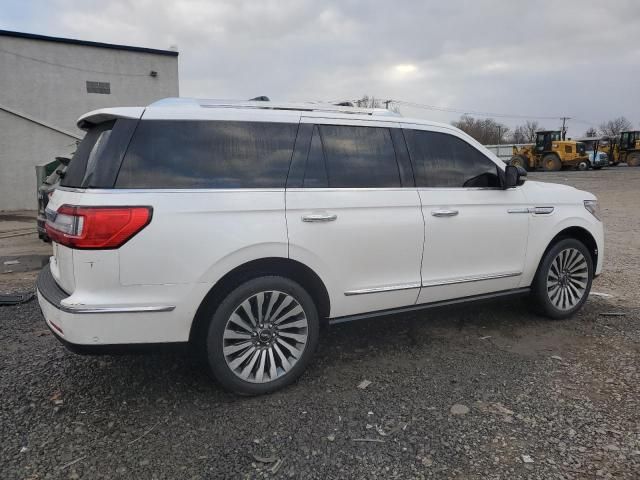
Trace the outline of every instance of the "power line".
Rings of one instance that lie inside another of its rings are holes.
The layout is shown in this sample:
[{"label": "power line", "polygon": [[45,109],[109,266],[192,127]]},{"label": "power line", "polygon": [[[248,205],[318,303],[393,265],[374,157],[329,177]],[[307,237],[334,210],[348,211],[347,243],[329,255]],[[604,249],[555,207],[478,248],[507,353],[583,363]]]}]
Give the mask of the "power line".
[{"label": "power line", "polygon": [[401,105],[412,107],[445,112],[452,113],[456,113],[464,115],[470,115],[490,117],[505,118],[533,119],[556,120],[561,120],[568,117],[558,116],[548,116],[530,115],[516,114],[492,112],[474,111],[474,110],[443,107],[432,105],[422,104],[414,102],[409,102],[401,100],[389,100],[392,102]]},{"label": "power line", "polygon": [[62,68],[91,73],[103,74],[107,75],[130,76],[134,77],[141,76],[149,76],[149,73],[121,73],[104,71],[88,69],[67,65],[57,63],[21,54],[0,48],[0,51],[9,54],[22,58],[41,63]]}]

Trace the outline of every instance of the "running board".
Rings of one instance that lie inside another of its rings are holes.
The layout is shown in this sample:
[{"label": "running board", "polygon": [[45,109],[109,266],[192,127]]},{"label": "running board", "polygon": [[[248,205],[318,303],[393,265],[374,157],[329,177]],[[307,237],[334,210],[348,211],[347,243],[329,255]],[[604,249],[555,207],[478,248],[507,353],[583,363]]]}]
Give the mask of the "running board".
[{"label": "running board", "polygon": [[329,324],[333,325],[353,321],[398,314],[419,311],[428,309],[448,306],[490,300],[497,298],[512,296],[519,296],[528,294],[531,288],[527,287],[521,288],[465,297],[428,303],[376,311],[334,318],[329,318]]}]

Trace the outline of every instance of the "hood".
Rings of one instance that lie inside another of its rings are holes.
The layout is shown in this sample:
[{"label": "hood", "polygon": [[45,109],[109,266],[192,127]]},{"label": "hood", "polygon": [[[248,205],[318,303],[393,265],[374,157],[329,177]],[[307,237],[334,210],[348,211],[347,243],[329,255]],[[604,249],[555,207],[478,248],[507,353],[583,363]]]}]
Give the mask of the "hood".
[{"label": "hood", "polygon": [[596,196],[589,192],[583,191],[567,185],[537,181],[531,181],[527,180],[521,187],[528,201],[538,205],[576,204],[582,204],[584,200],[597,200]]}]

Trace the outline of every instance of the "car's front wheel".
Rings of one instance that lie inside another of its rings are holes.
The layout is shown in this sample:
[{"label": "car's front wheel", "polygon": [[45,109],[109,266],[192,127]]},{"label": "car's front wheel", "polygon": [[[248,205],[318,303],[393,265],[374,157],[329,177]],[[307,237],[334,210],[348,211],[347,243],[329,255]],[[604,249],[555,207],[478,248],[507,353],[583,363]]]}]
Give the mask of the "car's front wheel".
[{"label": "car's front wheel", "polygon": [[589,251],[583,243],[575,239],[566,238],[558,242],[550,248],[543,258],[537,272],[532,285],[531,299],[534,307],[538,312],[552,319],[561,319],[569,317],[582,307],[588,297],[593,277],[593,262]]},{"label": "car's front wheel", "polygon": [[271,392],[290,384],[302,374],[314,353],[319,337],[319,321],[317,309],[311,297],[302,286],[290,279],[278,276],[264,276],[247,281],[230,292],[220,304],[210,320],[206,345],[206,354],[209,368],[215,379],[225,388],[236,393],[247,395],[257,395]]}]

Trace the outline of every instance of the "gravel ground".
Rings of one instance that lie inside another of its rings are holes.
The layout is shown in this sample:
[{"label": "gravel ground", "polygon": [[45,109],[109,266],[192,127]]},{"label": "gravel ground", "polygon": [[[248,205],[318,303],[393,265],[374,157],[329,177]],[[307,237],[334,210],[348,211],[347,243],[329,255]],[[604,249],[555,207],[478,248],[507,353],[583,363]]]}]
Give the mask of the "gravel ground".
[{"label": "gravel ground", "polygon": [[[340,325],[325,331],[315,362],[296,385],[270,396],[242,399],[225,393],[213,384],[190,356],[182,353],[94,357],[78,356],[65,351],[47,331],[36,302],[0,309],[0,479],[81,478],[368,478],[533,479],[640,478],[640,304],[636,295],[640,278],[638,237],[640,214],[637,209],[640,169],[619,168],[594,172],[570,172],[530,175],[537,179],[567,183],[593,191],[601,198],[607,231],[606,272],[594,282],[594,290],[614,295],[607,298],[592,296],[582,312],[568,321],[550,322],[530,314],[520,299]],[[371,382],[365,389],[357,387],[364,379]]]}]

